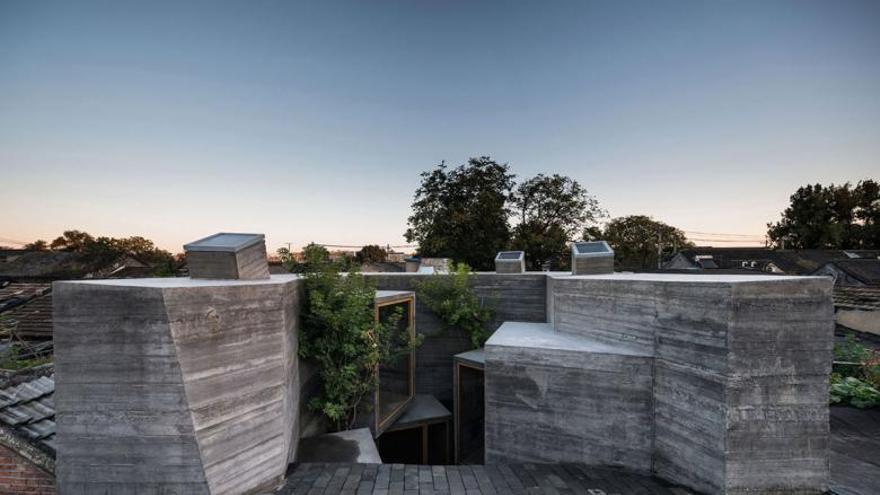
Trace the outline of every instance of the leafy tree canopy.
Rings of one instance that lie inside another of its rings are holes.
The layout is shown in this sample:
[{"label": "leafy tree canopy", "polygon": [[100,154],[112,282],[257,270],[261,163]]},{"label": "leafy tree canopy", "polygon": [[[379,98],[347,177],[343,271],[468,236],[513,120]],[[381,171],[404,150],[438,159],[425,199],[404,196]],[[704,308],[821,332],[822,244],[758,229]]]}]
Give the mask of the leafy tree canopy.
[{"label": "leafy tree canopy", "polygon": [[356,258],[359,263],[380,263],[385,261],[387,257],[387,253],[385,249],[377,245],[364,245],[356,254]]},{"label": "leafy tree canopy", "polygon": [[302,273],[320,270],[325,265],[330,264],[330,256],[329,251],[323,246],[312,242],[302,248],[302,261],[297,261],[292,253],[286,248],[278,248],[277,253],[286,269],[294,273]]},{"label": "leafy tree canopy", "polygon": [[314,258],[305,262],[305,303],[302,314],[302,328],[299,334],[299,355],[318,364],[321,380],[320,394],[310,400],[309,406],[325,415],[338,431],[355,427],[359,413],[368,409],[367,400],[376,389],[380,364],[394,362],[419,344],[419,339],[411,339],[409,333],[397,328],[403,313],[397,312],[387,320],[376,322],[374,315],[375,286],[353,267],[348,267],[348,274],[343,276],[343,264]]},{"label": "leafy tree canopy", "polygon": [[49,249],[49,244],[44,240],[41,239],[24,245],[23,249],[28,250],[40,251],[44,251]]},{"label": "leafy tree canopy", "polygon": [[422,182],[415,194],[412,215],[408,218],[409,227],[405,233],[406,242],[418,242],[421,256],[449,257],[480,270],[492,269],[492,261],[497,252],[507,248],[510,238],[508,201],[514,185],[514,177],[507,164],[500,164],[486,156],[478,158],[471,158],[468,163],[451,170],[443,163],[433,170],[421,174]]},{"label": "leafy tree canopy", "polygon": [[54,250],[79,251],[84,250],[87,245],[95,241],[94,237],[87,233],[76,230],[63,231],[63,234],[52,241],[49,247]]},{"label": "leafy tree canopy", "polygon": [[618,269],[638,271],[656,269],[658,261],[658,247],[664,257],[684,248],[693,246],[681,230],[643,215],[635,215],[624,217],[614,218],[601,230],[594,228],[589,228],[584,231],[584,239],[605,240],[615,250],[615,264]]},{"label": "leafy tree canopy", "polygon": [[[174,259],[170,253],[156,247],[152,241],[140,236],[134,236],[126,238],[115,238],[103,236],[96,238],[86,232],[75,230],[67,230],[48,245],[52,250],[61,250],[81,253],[90,261],[96,263],[106,263],[111,262],[123,255],[131,255],[148,264],[165,266],[173,263]],[[41,243],[45,245],[45,241],[35,241],[35,245]]]},{"label": "leafy tree canopy", "polygon": [[576,181],[568,177],[556,174],[549,176],[541,174],[520,184],[513,195],[513,212],[517,224],[513,230],[512,248],[526,252],[526,259],[529,269],[539,270],[545,262],[549,262],[556,268],[562,268],[571,263],[567,243],[581,231],[586,224],[594,222],[605,215],[595,198],[587,194],[586,190]]},{"label": "leafy tree canopy", "polygon": [[790,204],[782,214],[782,218],[777,223],[768,223],[768,235],[774,246],[797,249],[873,249],[880,248],[880,184],[874,180],[866,179],[853,186],[849,183],[825,186],[820,184],[801,186],[790,198]]}]

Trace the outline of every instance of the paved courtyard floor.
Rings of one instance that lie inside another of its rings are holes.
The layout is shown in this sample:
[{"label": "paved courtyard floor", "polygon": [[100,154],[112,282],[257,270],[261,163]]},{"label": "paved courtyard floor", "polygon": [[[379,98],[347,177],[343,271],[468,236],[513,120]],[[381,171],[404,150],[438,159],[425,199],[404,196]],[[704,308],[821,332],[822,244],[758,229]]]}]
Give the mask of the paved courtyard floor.
[{"label": "paved courtyard floor", "polygon": [[285,487],[279,491],[278,495],[329,495],[342,494],[421,495],[434,494],[467,495],[541,494],[554,495],[576,494],[589,495],[684,495],[692,493],[652,477],[634,474],[612,469],[593,468],[569,464],[536,464],[429,466],[394,464],[315,464],[298,464],[290,474]]},{"label": "paved courtyard floor", "polygon": [[[315,464],[299,464],[293,468],[284,487],[279,491],[278,495],[324,495],[347,494],[418,495],[439,493],[473,495],[503,494],[550,495],[580,494],[587,495],[682,495],[692,493],[682,488],[673,486],[659,479],[611,469],[596,468],[570,464],[560,465],[526,464],[502,465],[423,466],[395,464]],[[831,493],[838,495],[875,495],[880,493],[880,409],[862,410],[846,407],[831,407]]]}]

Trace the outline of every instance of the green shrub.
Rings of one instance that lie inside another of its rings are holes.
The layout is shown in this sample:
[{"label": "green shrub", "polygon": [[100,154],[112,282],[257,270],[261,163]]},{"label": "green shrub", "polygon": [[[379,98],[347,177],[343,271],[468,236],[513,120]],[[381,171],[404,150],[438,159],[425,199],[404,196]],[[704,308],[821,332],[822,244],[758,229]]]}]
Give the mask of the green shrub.
[{"label": "green shrub", "polygon": [[831,378],[830,395],[830,402],[833,404],[846,404],[854,406],[858,408],[870,408],[880,405],[880,391],[872,385],[852,376],[844,377],[839,374],[833,373]]},{"label": "green shrub", "polygon": [[473,290],[470,283],[471,272],[469,266],[465,264],[453,264],[451,274],[447,276],[436,276],[428,277],[417,285],[417,295],[420,301],[441,319],[447,326],[462,328],[469,336],[472,344],[476,349],[485,342],[489,335],[488,324],[494,315],[494,311],[483,303]]},{"label": "green shrub", "polygon": [[320,394],[309,402],[309,407],[324,414],[338,430],[349,429],[355,425],[359,411],[369,410],[369,401],[363,400],[375,391],[380,363],[393,362],[416,346],[417,342],[410,339],[409,333],[396,331],[396,326],[402,316],[399,312],[383,323],[376,324],[373,307],[376,290],[362,274],[355,272],[345,274],[340,271],[341,265],[333,263],[311,263],[307,261],[308,269],[304,272],[305,286],[305,305],[301,317],[302,327],[299,339],[299,355],[305,359],[314,361],[318,365],[322,383]]},{"label": "green shrub", "polygon": [[860,344],[856,339],[854,334],[848,333],[842,343],[835,344],[834,351],[833,373],[831,377],[830,402],[834,404],[847,404],[862,408],[874,407],[880,404],[880,353]]},{"label": "green shrub", "polygon": [[848,333],[845,337],[844,342],[835,344],[834,349],[834,365],[835,371],[845,377],[850,376],[861,378],[863,373],[862,368],[863,364],[869,359],[871,352],[868,348],[858,342],[853,333]]}]

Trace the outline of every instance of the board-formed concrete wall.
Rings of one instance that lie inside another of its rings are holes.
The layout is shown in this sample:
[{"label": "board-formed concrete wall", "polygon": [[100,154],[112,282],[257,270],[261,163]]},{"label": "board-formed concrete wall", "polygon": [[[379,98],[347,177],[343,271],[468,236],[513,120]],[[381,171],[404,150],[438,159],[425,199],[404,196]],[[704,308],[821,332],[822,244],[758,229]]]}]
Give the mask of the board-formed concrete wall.
[{"label": "board-formed concrete wall", "polygon": [[147,279],[58,282],[53,287],[55,338],[57,434],[57,476],[59,493],[249,493],[272,488],[282,480],[289,461],[296,457],[299,391],[296,329],[301,283],[293,276],[275,276],[266,281],[223,281],[176,279]]},{"label": "board-formed concrete wall", "polygon": [[646,472],[651,470],[653,449],[652,356],[554,331],[549,324],[508,322],[500,327],[485,346],[485,405],[485,461],[490,464],[525,462],[561,462],[624,467]]},{"label": "board-formed concrete wall", "polygon": [[[822,278],[797,277],[622,274],[576,277],[557,275],[548,280],[548,318],[555,330],[599,343],[653,356],[653,471],[666,478],[708,493],[819,493],[826,488],[828,476],[828,415],[827,396],[833,340],[833,311],[830,280]],[[491,418],[510,422],[490,410],[494,404],[487,398],[487,452],[524,452],[528,461],[528,448],[518,449],[518,436],[494,437],[495,445],[490,445]],[[545,459],[558,440],[530,438],[533,460]],[[563,410],[536,423],[543,416],[520,417],[538,431],[567,416]],[[487,397],[494,396],[491,357],[495,352],[487,345]],[[518,401],[532,400],[520,387]],[[535,362],[547,361],[537,353],[533,353]],[[494,402],[514,401],[496,396]],[[592,428],[596,423],[583,423],[584,428]],[[584,456],[568,459],[579,463]],[[496,379],[509,373],[498,371]],[[519,365],[527,375],[528,366]]]}]

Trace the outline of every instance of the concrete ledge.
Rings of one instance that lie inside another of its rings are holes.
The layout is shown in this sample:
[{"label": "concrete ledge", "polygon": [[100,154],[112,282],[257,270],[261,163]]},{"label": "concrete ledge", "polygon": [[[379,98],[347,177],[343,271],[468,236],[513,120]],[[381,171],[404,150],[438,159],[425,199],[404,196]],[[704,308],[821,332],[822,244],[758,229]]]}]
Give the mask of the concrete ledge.
[{"label": "concrete ledge", "polygon": [[638,471],[649,471],[651,467],[653,428],[652,393],[653,357],[629,349],[611,346],[582,337],[554,332],[549,325],[509,322],[502,325],[486,344],[486,418],[486,463],[533,462],[568,462],[623,467]]}]

